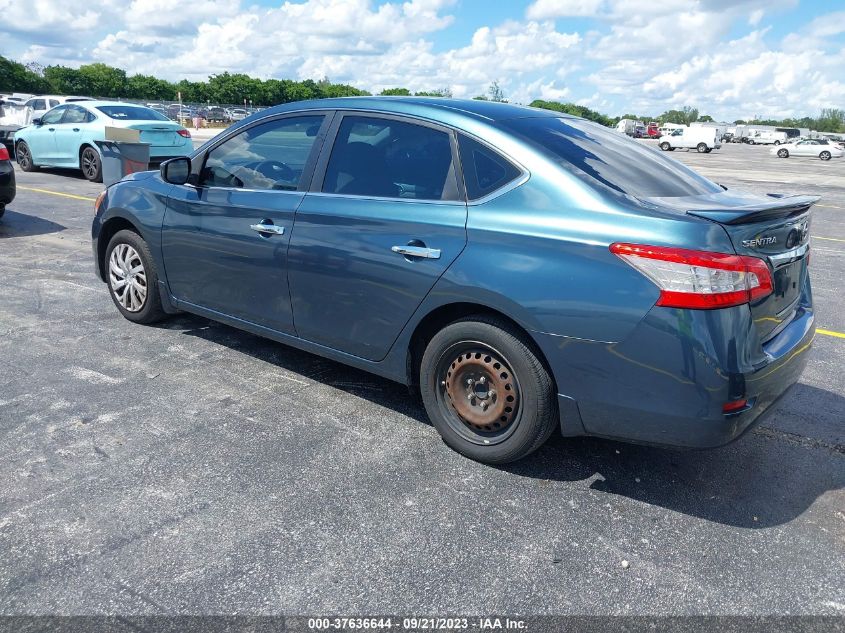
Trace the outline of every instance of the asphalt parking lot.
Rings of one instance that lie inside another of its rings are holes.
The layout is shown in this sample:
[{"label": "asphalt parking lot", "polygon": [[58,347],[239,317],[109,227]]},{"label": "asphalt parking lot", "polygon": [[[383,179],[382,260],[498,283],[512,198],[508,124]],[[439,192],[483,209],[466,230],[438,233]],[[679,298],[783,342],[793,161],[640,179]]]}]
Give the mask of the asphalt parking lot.
[{"label": "asphalt parking lot", "polygon": [[18,195],[0,222],[0,532],[0,614],[127,614],[225,613],[352,614],[845,614],[845,160],[775,159],[762,147],[729,145],[709,155],[676,151],[671,155],[730,188],[822,195],[812,222],[812,272],[819,331],[805,376],[763,426],[727,448],[687,453],[585,438],[555,438],[536,455],[506,468],[477,464],[447,449],[405,387],[197,317],[181,316],[154,327],[135,326],[121,317],[94,273],[89,238],[93,199],[101,188],[68,171],[18,172]]}]

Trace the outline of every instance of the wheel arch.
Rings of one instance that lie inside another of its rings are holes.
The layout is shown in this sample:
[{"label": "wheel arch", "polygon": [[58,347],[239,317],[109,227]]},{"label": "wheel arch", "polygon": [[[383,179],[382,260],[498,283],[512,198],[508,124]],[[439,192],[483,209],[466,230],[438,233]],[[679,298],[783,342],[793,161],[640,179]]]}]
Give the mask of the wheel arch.
[{"label": "wheel arch", "polygon": [[95,150],[99,156],[100,154],[99,150],[93,143],[86,141],[81,144],[77,154],[78,162],[80,170],[82,167],[82,154],[86,148],[91,148]]},{"label": "wheel arch", "polygon": [[121,230],[129,230],[137,234],[143,239],[143,235],[137,226],[123,216],[113,216],[104,222],[100,231],[97,242],[97,265],[100,277],[104,282],[107,278],[105,272],[105,256],[108,245],[114,235]]},{"label": "wheel arch", "polygon": [[406,382],[413,391],[419,391],[419,380],[420,366],[426,345],[437,332],[450,323],[463,318],[474,315],[480,315],[497,318],[505,322],[522,334],[549,374],[557,390],[554,373],[544,353],[531,335],[530,331],[513,318],[501,311],[484,304],[473,302],[462,301],[444,304],[431,309],[416,325],[410,337],[406,354]]}]

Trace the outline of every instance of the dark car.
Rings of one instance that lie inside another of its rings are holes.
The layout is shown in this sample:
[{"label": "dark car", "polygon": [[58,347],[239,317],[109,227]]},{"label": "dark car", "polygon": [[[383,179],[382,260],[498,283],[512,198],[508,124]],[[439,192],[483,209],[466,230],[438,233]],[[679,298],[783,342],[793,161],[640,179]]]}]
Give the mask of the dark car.
[{"label": "dark car", "polygon": [[167,161],[158,172],[136,174],[107,189],[98,200],[92,228],[94,261],[118,310],[130,321],[149,324],[181,310],[197,314],[405,383],[419,392],[434,426],[451,447],[481,462],[504,463],[532,453],[554,432],[687,447],[712,447],[727,443],[748,430],[801,375],[815,330],[808,268],[810,207],[818,198],[765,196],[728,191],[657,151],[602,126],[566,114],[500,103],[430,98],[344,98],[287,104],[264,111],[236,124],[188,157]]},{"label": "dark car", "polygon": [[14,167],[10,158],[9,152],[5,145],[0,144],[0,218],[4,214],[6,205],[12,202],[16,195],[16,184]]}]

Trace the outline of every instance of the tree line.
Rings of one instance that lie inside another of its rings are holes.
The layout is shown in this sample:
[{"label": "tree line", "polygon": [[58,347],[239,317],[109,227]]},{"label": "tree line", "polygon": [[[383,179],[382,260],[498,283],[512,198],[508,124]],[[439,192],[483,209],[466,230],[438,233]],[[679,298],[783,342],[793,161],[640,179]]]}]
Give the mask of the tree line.
[{"label": "tree line", "polygon": [[[143,74],[127,75],[125,70],[102,63],[87,64],[74,68],[59,65],[45,66],[35,63],[23,64],[0,56],[0,91],[39,94],[72,94],[108,98],[166,101],[175,101],[180,93],[183,102],[239,104],[245,102],[254,106],[267,106],[301,100],[349,96],[364,96],[372,94],[347,84],[333,83],[326,78],[319,80],[257,79],[241,73],[224,73],[210,76],[206,81],[183,80],[174,82]],[[578,104],[535,99],[530,105],[583,117],[607,126],[614,126],[622,118],[669,123],[688,124],[697,121],[714,121],[709,115],[701,115],[697,108],[689,106],[669,110],[658,116],[642,116],[627,114],[620,117],[611,117]],[[736,124],[750,123],[780,126],[809,128],[824,132],[845,131],[845,110],[829,108],[821,111],[818,117],[757,120],[752,121],[736,120]],[[451,97],[453,93],[447,88],[413,92],[407,88],[397,87],[383,90],[380,95]],[[478,95],[476,99],[504,102],[508,100],[497,82],[492,82],[485,95]]]}]

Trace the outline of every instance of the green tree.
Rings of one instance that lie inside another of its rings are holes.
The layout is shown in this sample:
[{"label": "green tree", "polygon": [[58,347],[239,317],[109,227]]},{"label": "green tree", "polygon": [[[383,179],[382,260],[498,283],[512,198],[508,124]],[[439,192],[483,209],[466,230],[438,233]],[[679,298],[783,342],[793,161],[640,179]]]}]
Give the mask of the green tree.
[{"label": "green tree", "polygon": [[137,74],[127,78],[126,97],[136,99],[173,100],[176,98],[177,87],[173,83],[148,75]]},{"label": "green tree", "polygon": [[409,96],[412,94],[411,91],[406,88],[388,88],[390,89],[385,89],[379,94],[382,96]]},{"label": "green tree", "polygon": [[88,95],[91,91],[91,86],[84,77],[80,74],[79,70],[63,66],[55,65],[57,66],[49,66],[44,69],[44,76],[49,85],[49,91],[61,95]]},{"label": "green tree", "polygon": [[451,98],[453,94],[450,88],[440,88],[432,91],[426,91],[414,92],[415,96],[438,97],[447,98]]},{"label": "green tree", "polygon": [[87,87],[85,94],[98,97],[107,97],[114,98],[126,96],[127,88],[127,78],[124,70],[112,67],[102,63],[96,63],[80,66],[78,73],[81,84]]},{"label": "green tree", "polygon": [[498,81],[494,81],[489,87],[487,93],[488,97],[490,101],[499,102],[507,102],[503,90],[499,87]]},{"label": "green tree", "polygon": [[[563,103],[551,101],[536,100],[528,104],[532,107],[542,108],[574,115],[608,126],[614,125],[618,121],[607,116],[581,105],[570,103]],[[622,118],[636,118],[631,115]]]},{"label": "green tree", "polygon": [[40,74],[33,69],[16,62],[0,56],[0,89],[9,92],[41,93],[49,91],[49,84]]}]

